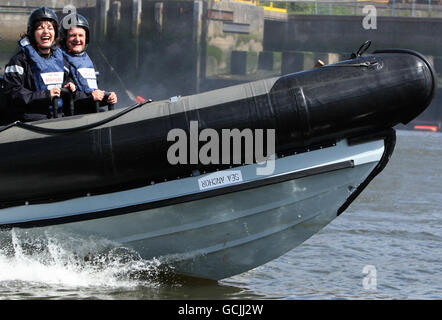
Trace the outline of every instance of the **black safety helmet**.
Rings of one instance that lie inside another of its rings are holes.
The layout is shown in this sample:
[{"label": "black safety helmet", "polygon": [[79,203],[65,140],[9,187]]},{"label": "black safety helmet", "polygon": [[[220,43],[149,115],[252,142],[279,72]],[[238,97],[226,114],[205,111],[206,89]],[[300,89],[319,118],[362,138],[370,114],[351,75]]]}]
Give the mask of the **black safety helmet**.
[{"label": "black safety helmet", "polygon": [[88,45],[90,40],[90,36],[89,25],[88,20],[83,16],[79,14],[71,14],[66,16],[62,19],[60,23],[61,31],[61,41],[64,46],[65,44],[67,39],[67,35],[70,28],[76,27],[80,27],[86,30],[86,45]]},{"label": "black safety helmet", "polygon": [[27,32],[28,37],[31,41],[31,42],[35,43],[34,34],[36,27],[37,22],[44,21],[52,21],[54,26],[55,32],[55,41],[58,37],[58,28],[59,30],[58,22],[58,18],[54,11],[46,7],[42,7],[35,9],[30,15],[28,19]]}]

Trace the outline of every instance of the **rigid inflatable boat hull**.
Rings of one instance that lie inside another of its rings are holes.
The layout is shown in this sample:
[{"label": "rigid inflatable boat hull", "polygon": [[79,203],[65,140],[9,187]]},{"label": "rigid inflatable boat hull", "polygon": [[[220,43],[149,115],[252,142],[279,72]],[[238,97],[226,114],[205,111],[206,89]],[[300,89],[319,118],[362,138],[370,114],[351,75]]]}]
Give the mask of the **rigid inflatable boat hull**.
[{"label": "rigid inflatable boat hull", "polygon": [[[4,227],[34,228],[47,231],[88,237],[93,236],[134,249],[145,259],[156,258],[179,274],[217,280],[247,271],[274,259],[299,245],[336,218],[341,209],[362,187],[363,182],[369,180],[382,162],[388,161],[387,154],[391,154],[392,146],[387,147],[383,139],[351,145],[345,139],[330,147],[275,159],[275,172],[270,176],[258,176],[255,171],[261,165],[250,165],[209,174],[156,184],[146,187],[111,194],[85,197],[54,203],[24,206],[0,210],[0,224]],[[215,176],[220,177],[234,175],[239,178],[233,183],[225,183],[201,191],[204,182]]]}]

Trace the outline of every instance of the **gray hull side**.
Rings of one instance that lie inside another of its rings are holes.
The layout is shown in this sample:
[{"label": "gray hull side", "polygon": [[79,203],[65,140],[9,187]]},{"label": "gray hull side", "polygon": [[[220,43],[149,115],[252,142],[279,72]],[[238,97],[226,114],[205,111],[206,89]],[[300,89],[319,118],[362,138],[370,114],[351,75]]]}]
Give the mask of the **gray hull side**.
[{"label": "gray hull side", "polygon": [[[374,169],[376,162],[355,167],[225,195],[136,213],[51,227],[56,232],[71,232],[77,234],[91,234],[93,230],[101,230],[100,236],[105,236],[108,229],[107,239],[134,249],[145,259],[157,258],[180,274],[202,278],[217,280],[247,271],[274,259],[294,248],[312,236],[334,219],[340,206],[344,203],[351,193],[349,186],[358,186]],[[144,227],[152,232],[133,234],[134,226]],[[119,234],[127,234],[127,237],[113,237],[115,229],[120,229]],[[164,229],[166,223],[173,226]]]},{"label": "gray hull side", "polygon": [[[367,177],[375,165],[366,165],[356,168],[342,170],[317,176],[265,187],[258,190],[241,192],[232,196],[223,196],[209,200],[203,207],[212,208],[221,203],[229,203],[228,208],[239,213],[236,219],[234,214],[230,220],[218,224],[202,223],[208,226],[148,239],[125,243],[147,258],[152,257],[152,252],[176,250],[177,239],[187,246],[179,248],[182,253],[163,256],[164,261],[172,265],[178,273],[193,276],[217,280],[245,272],[279,257],[302,243],[323,228],[337,216],[337,211],[350,194],[349,186],[357,185]],[[192,214],[204,215],[204,210]],[[228,212],[220,211],[216,214],[220,216]],[[254,205],[244,209],[245,203]],[[172,248],[166,247],[171,243]]]},{"label": "gray hull side", "polygon": [[[64,239],[68,234],[73,239],[84,237],[132,248],[147,260],[156,258],[166,266],[171,266],[176,273],[197,277],[217,280],[250,270],[278,257],[297,246],[317,232],[335,218],[343,205],[348,202],[379,168],[377,164],[384,163],[391,151],[382,139],[370,142],[355,144],[342,141],[335,146],[276,159],[274,164],[275,172],[269,176],[259,176],[257,170],[259,165],[251,165],[220,172],[172,181],[124,192],[80,198],[57,203],[24,206],[0,210],[0,221],[6,224],[29,223],[33,233],[60,235]],[[211,191],[203,188],[200,182],[214,176],[230,174],[234,172],[241,173],[242,182],[228,183],[217,187],[221,193],[208,197],[192,198],[179,202],[170,202],[158,207],[137,207],[137,203],[150,203],[159,200],[169,201],[184,195],[199,196]],[[108,210],[121,211],[113,215],[101,215]],[[292,175],[308,171],[309,175]],[[344,166],[335,166],[342,163],[351,164]],[[42,227],[31,226],[41,223]],[[243,184],[245,189],[238,189]],[[124,212],[125,208],[133,208]]]}]

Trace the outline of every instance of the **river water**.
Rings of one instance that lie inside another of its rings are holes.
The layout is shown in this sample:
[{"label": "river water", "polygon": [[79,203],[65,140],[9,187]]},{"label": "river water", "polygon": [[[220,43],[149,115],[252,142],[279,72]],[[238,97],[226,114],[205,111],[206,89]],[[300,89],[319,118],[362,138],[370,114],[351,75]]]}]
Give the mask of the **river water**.
[{"label": "river water", "polygon": [[74,250],[91,250],[101,244],[94,240],[66,239],[62,241],[49,237],[31,244],[27,239],[27,231],[17,230],[2,232],[1,238],[12,238],[12,243],[0,242],[0,299],[116,299],[147,300],[172,299],[176,300],[209,299],[282,299],[287,300],[310,299],[442,299],[442,133],[398,131],[396,149],[387,167],[346,211],[320,232],[298,247],[276,260],[246,273],[217,282],[162,276],[159,261],[143,261],[133,252],[120,247],[88,260],[76,258]]}]

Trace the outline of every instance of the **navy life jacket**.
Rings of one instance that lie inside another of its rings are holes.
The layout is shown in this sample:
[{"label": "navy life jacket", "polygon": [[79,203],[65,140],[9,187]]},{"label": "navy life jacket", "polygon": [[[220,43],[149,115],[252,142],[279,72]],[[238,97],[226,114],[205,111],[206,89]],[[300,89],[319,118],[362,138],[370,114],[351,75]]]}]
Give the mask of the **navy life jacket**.
[{"label": "navy life jacket", "polygon": [[63,54],[71,66],[71,72],[76,83],[78,90],[83,92],[90,93],[98,89],[95,67],[92,61],[86,52],[78,54],[73,54],[67,53],[63,48]]},{"label": "navy life jacket", "polygon": [[[32,61],[31,65],[35,86],[38,91],[50,90],[54,87],[62,88],[64,80],[65,65],[63,55],[60,49],[58,48],[53,49],[52,54],[48,59],[42,58],[30,43],[28,38],[26,36],[18,42],[21,49],[27,56]],[[62,109],[63,103],[62,99],[59,99],[59,103],[58,107]]]}]

